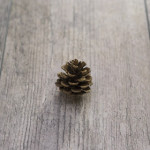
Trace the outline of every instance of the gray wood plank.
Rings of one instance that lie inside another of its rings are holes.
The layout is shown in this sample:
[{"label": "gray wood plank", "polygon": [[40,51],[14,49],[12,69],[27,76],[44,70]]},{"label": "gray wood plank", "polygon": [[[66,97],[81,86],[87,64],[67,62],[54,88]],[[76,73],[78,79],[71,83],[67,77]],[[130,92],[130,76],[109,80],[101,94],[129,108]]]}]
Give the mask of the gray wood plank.
[{"label": "gray wood plank", "polygon": [[0,0],[0,77],[1,75],[3,60],[3,58],[5,50],[5,45],[7,36],[8,26],[9,20],[9,16],[11,8],[11,1],[9,0]]},{"label": "gray wood plank", "polygon": [[[45,1],[41,0],[33,1],[35,0],[13,0],[10,18],[3,65],[3,69],[0,80],[0,148],[3,150],[101,150],[150,150],[150,103],[149,99],[150,95],[150,46],[147,28],[147,23],[145,15],[145,10],[144,1],[138,0],[115,0],[111,1],[101,0],[65,0],[49,0]],[[67,96],[59,92],[54,83],[57,78],[56,74],[60,71],[60,66],[72,58],[77,58],[86,61],[92,70],[93,81],[92,92],[81,97]]]}]

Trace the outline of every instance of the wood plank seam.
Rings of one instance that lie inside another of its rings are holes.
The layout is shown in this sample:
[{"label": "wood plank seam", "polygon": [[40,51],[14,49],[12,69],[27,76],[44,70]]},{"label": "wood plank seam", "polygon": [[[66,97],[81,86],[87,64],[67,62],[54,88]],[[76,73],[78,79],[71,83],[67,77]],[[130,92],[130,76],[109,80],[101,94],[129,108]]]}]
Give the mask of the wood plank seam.
[{"label": "wood plank seam", "polygon": [[147,0],[144,0],[145,11],[147,23],[148,32],[149,36],[149,40],[150,38],[150,24],[148,12]]},{"label": "wood plank seam", "polygon": [[2,59],[0,65],[0,76],[1,78],[2,69],[3,65],[4,57],[6,46],[7,35],[8,35],[9,21],[10,16],[12,5],[12,0],[10,0],[10,5],[8,7],[8,16],[6,26],[6,34],[4,40],[4,47],[2,51]]}]

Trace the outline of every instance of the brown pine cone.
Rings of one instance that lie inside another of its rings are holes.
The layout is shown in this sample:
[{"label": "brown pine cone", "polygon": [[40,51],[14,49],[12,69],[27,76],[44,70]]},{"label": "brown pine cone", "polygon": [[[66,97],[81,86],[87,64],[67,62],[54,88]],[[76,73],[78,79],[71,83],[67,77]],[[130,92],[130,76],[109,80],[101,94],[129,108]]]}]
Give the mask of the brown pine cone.
[{"label": "brown pine cone", "polygon": [[71,61],[66,63],[65,65],[61,67],[65,72],[65,73],[62,72],[58,74],[59,79],[57,79],[56,86],[60,88],[59,89],[65,93],[70,94],[82,94],[90,92],[90,87],[92,84],[92,78],[90,74],[91,71],[90,68],[86,67],[85,68],[86,64],[84,61],[79,61],[76,59],[75,59]]}]

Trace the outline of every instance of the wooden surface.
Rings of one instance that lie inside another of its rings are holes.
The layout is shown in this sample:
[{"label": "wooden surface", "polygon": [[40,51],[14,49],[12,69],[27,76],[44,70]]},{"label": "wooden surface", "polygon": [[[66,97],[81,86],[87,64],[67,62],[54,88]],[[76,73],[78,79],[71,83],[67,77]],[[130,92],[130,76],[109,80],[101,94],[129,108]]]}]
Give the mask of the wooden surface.
[{"label": "wooden surface", "polygon": [[[150,4],[150,0],[11,0],[0,0],[0,150],[150,150],[150,46],[149,37]],[[86,61],[92,70],[93,81],[92,92],[81,97],[67,96],[59,92],[54,83],[57,78],[57,72],[60,72],[60,66],[72,58],[77,58]]]},{"label": "wooden surface", "polygon": [[8,25],[9,21],[10,9],[11,2],[8,0],[0,0],[0,74],[1,76],[1,71],[4,55],[6,43],[6,39],[8,31]]}]

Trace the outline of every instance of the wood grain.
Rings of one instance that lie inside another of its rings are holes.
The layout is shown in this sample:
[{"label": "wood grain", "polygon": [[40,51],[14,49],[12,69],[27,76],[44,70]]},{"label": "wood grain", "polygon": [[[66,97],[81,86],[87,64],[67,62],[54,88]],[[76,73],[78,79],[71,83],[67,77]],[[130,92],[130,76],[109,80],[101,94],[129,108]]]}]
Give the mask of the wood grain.
[{"label": "wood grain", "polygon": [[8,30],[9,18],[11,7],[11,1],[9,0],[0,0],[0,77],[1,75],[3,60],[3,58],[4,54],[6,41],[7,35]]},{"label": "wood grain", "polygon": [[[150,65],[150,44],[144,0],[115,0],[111,1],[101,0],[37,0],[13,0],[12,2],[9,20],[8,33],[6,42],[2,74],[1,72],[0,85],[0,149],[3,150],[150,150]],[[92,92],[81,97],[67,96],[59,92],[54,83],[57,78],[57,72],[61,71],[60,66],[72,58],[77,58],[86,61],[92,70],[93,81]]]}]

